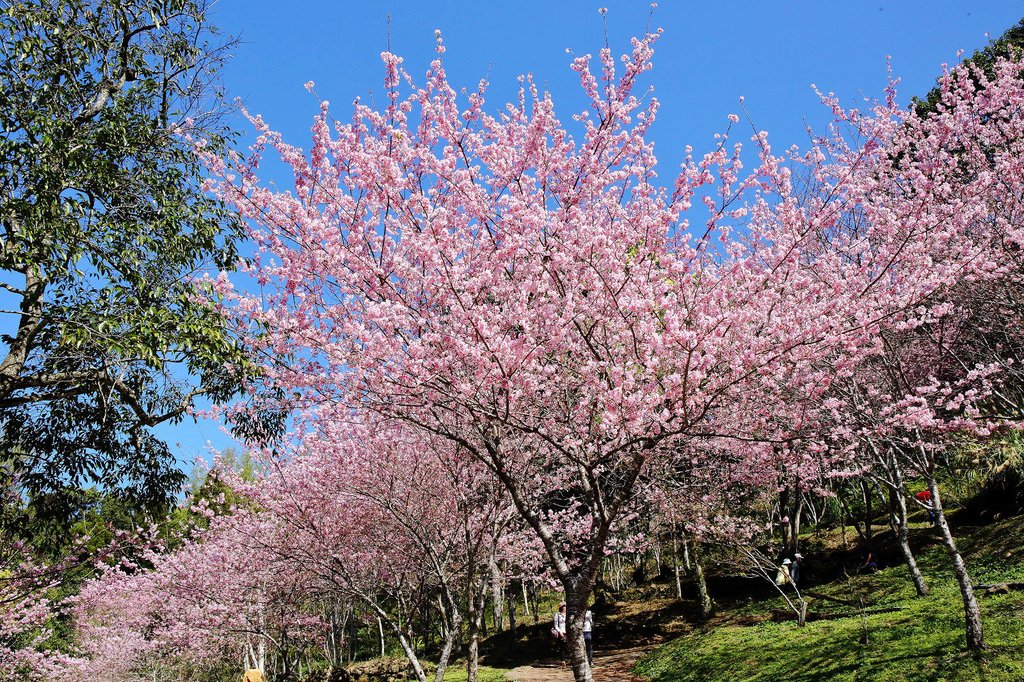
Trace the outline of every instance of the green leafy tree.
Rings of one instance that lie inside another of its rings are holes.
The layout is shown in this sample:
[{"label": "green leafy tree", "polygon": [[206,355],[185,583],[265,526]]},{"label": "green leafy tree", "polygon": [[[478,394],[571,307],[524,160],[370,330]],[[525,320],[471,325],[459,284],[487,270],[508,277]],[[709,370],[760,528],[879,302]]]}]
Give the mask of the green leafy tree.
[{"label": "green leafy tree", "polygon": [[201,171],[186,134],[203,135],[214,146],[226,145],[231,133],[224,123],[216,78],[231,44],[208,22],[206,0],[0,0],[0,289],[0,430],[0,485],[13,486],[46,505],[47,515],[69,516],[83,486],[94,485],[143,506],[163,508],[184,480],[166,444],[153,434],[152,426],[185,418],[198,399],[226,400],[236,393],[247,361],[211,300],[193,282],[206,268],[230,268],[236,261],[240,226],[202,187]]},{"label": "green leafy tree", "polygon": [[[993,74],[993,67],[998,59],[1010,59],[1019,60],[1024,53],[1024,18],[1018,23],[1006,31],[998,38],[992,41],[983,48],[974,52],[972,56],[965,59],[963,63],[976,65],[990,78]],[[937,106],[941,98],[941,88],[937,86],[931,89],[923,100],[914,98],[914,105],[917,114],[923,116],[933,113],[937,110]]]}]

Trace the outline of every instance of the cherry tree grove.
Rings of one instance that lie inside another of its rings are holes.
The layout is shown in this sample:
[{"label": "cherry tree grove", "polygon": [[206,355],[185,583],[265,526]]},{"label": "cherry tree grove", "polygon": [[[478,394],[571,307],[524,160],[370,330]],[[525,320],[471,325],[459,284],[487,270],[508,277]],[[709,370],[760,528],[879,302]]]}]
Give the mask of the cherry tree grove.
[{"label": "cherry tree grove", "polygon": [[[82,658],[57,660],[3,643],[46,622],[52,605],[13,579],[0,578],[0,670],[32,670],[43,679],[57,662],[108,679],[130,679],[161,666],[195,670],[226,660],[288,674],[317,650],[335,667],[343,664],[357,617],[399,643],[417,680],[429,675],[420,658],[427,631],[437,631],[438,681],[459,641],[465,642],[469,680],[475,680],[486,593],[500,616],[504,582],[554,579],[565,594],[573,675],[578,682],[593,680],[583,645],[583,617],[610,552],[639,551],[650,536],[669,536],[680,596],[680,565],[691,566],[703,616],[712,608],[699,557],[704,543],[733,543],[769,579],[774,560],[764,552],[765,509],[781,522],[786,553],[797,551],[803,500],[853,476],[872,481],[894,495],[899,543],[919,593],[928,592],[907,541],[908,478],[923,479],[963,598],[967,645],[980,651],[985,639],[970,574],[945,518],[936,472],[948,451],[1020,424],[1022,210],[1024,195],[1024,66],[999,60],[989,74],[968,65],[945,71],[934,113],[899,106],[895,85],[864,110],[844,108],[834,94],[821,95],[835,122],[805,150],[772,151],[767,134],[753,129],[749,149],[733,141],[738,115],[703,157],[687,149],[677,172],[663,181],[648,134],[660,105],[645,80],[659,33],[650,33],[619,60],[607,49],[571,60],[589,106],[563,125],[551,96],[524,76],[517,100],[492,113],[486,106],[487,82],[461,97],[444,73],[444,42],[420,82],[390,53],[382,54],[388,98],[380,111],[357,100],[349,118],[338,121],[325,101],[314,121],[309,152],[288,143],[257,115],[249,116],[259,135],[249,153],[217,157],[198,146],[212,177],[208,185],[248,223],[257,252],[247,270],[260,292],[220,275],[207,281],[264,363],[248,402],[223,408],[228,417],[251,425],[270,412],[288,417],[291,431],[281,439],[252,438],[263,467],[254,480],[223,472],[235,505],[170,550],[158,545],[102,571],[73,602]],[[294,187],[284,192],[260,178],[261,162],[273,153],[294,171]]]},{"label": "cherry tree grove", "polygon": [[248,667],[262,668],[273,647],[284,647],[287,638],[314,637],[323,630],[318,618],[295,607],[314,586],[307,576],[273,554],[276,548],[284,548],[285,529],[271,516],[242,510],[234,515],[214,518],[208,530],[176,551],[166,552],[158,544],[131,561],[123,561],[106,569],[98,579],[88,583],[74,600],[82,651],[87,655],[83,673],[102,679],[138,679],[140,670],[176,670],[181,678],[231,659]]},{"label": "cherry tree grove", "polygon": [[[76,600],[80,639],[88,660],[87,672],[109,679],[131,679],[146,670],[205,670],[225,661],[287,676],[300,670],[310,650],[319,650],[335,668],[341,668],[349,634],[344,623],[358,610],[377,625],[383,656],[385,631],[399,643],[417,680],[428,678],[415,646],[425,633],[415,631],[425,613],[434,612],[443,637],[436,679],[441,680],[462,624],[468,624],[470,652],[467,661],[475,677],[483,587],[498,554],[528,564],[536,549],[517,540],[511,522],[516,518],[507,496],[477,460],[444,455],[450,446],[401,422],[375,423],[373,430],[349,416],[338,416],[309,429],[283,462],[276,461],[252,481],[223,470],[216,475],[232,489],[238,505],[225,516],[206,510],[211,525],[174,552],[157,547],[134,562],[121,562],[87,585]],[[130,642],[131,657],[122,650]]]},{"label": "cherry tree grove", "polygon": [[67,617],[71,605],[56,597],[68,574],[94,562],[103,565],[135,542],[137,538],[114,532],[105,546],[98,550],[90,546],[92,539],[87,533],[77,537],[63,558],[49,562],[38,561],[29,543],[24,540],[9,541],[8,537],[0,536],[0,615],[0,680],[50,680],[60,676],[63,670],[78,670],[89,663],[86,659],[49,646],[47,641],[54,633],[56,623]]},{"label": "cherry tree grove", "polygon": [[377,421],[370,426],[348,414],[319,415],[316,428],[298,441],[299,452],[277,470],[277,475],[252,487],[253,498],[289,527],[296,565],[313,571],[336,591],[363,602],[398,641],[418,679],[427,679],[415,649],[414,610],[436,610],[443,639],[435,678],[441,680],[463,623],[468,627],[467,663],[475,676],[485,580],[498,556],[533,555],[536,551],[516,541],[511,522],[516,518],[510,501],[498,483],[479,462],[453,452],[451,444],[397,421]]},{"label": "cherry tree grove", "polygon": [[[992,77],[976,67],[964,66],[944,75],[938,112],[926,118],[910,116],[889,140],[877,177],[887,185],[871,187],[863,205],[894,212],[904,225],[915,219],[925,227],[954,228],[945,247],[927,267],[959,267],[911,313],[884,321],[878,333],[879,350],[860,364],[857,373],[841,378],[821,406],[832,412],[824,422],[834,425],[832,437],[863,449],[872,477],[896,493],[900,544],[919,595],[928,592],[907,543],[905,498],[922,505],[907,494],[904,480],[907,471],[924,478],[931,498],[927,505],[947,549],[964,602],[968,646],[976,651],[984,647],[981,616],[969,574],[946,520],[936,474],[943,454],[965,438],[984,438],[998,429],[1019,424],[1021,403],[1014,393],[1018,373],[1019,319],[1010,306],[998,304],[1019,288],[1020,219],[1024,189],[1021,104],[1024,98],[1020,63],[998,62]],[[866,214],[867,225],[877,222]]]},{"label": "cherry tree grove", "polygon": [[[461,100],[445,75],[442,40],[420,86],[394,54],[383,53],[388,103],[381,111],[357,101],[349,121],[337,121],[324,101],[308,153],[286,142],[258,116],[250,117],[260,136],[246,157],[208,158],[213,189],[250,223],[259,252],[249,273],[273,293],[253,296],[221,276],[211,281],[267,360],[262,385],[283,397],[279,406],[315,421],[342,409],[363,413],[365,421],[401,421],[489,468],[542,545],[570,605],[569,629],[575,679],[591,680],[583,649],[581,621],[616,519],[629,504],[644,468],[684,451],[709,462],[736,448],[699,446],[717,439],[789,444],[814,425],[804,447],[778,446],[767,486],[813,459],[817,475],[850,471],[850,449],[866,438],[842,416],[832,384],[855,383],[886,351],[888,330],[917,336],[955,315],[954,288],[1007,277],[1016,265],[1000,254],[1015,253],[1021,169],[1020,65],[1001,62],[992,80],[966,66],[946,73],[937,114],[921,117],[897,104],[895,87],[866,111],[844,109],[833,95],[822,96],[835,115],[835,126],[806,152],[773,153],[764,132],[752,136],[757,163],[747,172],[741,147],[723,133],[714,150],[697,159],[688,150],[677,176],[661,184],[649,133],[659,102],[639,83],[651,66],[656,33],[634,40],[632,52],[617,61],[609,49],[572,60],[590,107],[573,115],[575,135],[556,116],[552,98],[524,76],[518,99],[494,115],[485,110],[486,82]],[[901,386],[885,416],[902,440],[925,452],[942,444],[926,440],[925,431],[986,433],[983,406],[1001,359],[993,358],[948,379],[924,370]],[[294,170],[294,191],[279,191],[261,181],[257,171],[270,149]],[[968,643],[981,647],[980,628]]]}]

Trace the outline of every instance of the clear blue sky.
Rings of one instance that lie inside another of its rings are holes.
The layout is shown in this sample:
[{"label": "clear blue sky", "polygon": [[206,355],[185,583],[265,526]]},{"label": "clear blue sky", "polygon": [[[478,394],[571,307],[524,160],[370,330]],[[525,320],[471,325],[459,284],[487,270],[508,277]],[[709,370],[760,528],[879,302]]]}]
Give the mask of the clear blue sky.
[{"label": "clear blue sky", "polygon": [[[880,96],[886,82],[886,56],[890,54],[904,100],[928,92],[944,62],[956,63],[958,48],[971,53],[1024,17],[1024,3],[1009,1],[845,1],[707,2],[662,0],[650,19],[651,26],[664,28],[647,81],[663,105],[652,135],[660,161],[675,169],[687,143],[700,152],[707,150],[741,97],[758,128],[768,130],[776,147],[806,143],[805,125],[820,126],[829,119],[809,86],[837,92],[849,104]],[[308,148],[308,132],[318,104],[302,85],[311,79],[340,119],[355,96],[382,101],[380,53],[389,45],[413,75],[421,75],[434,55],[434,29],[441,29],[447,46],[446,67],[452,83],[472,89],[483,76],[491,82],[488,100],[492,111],[514,96],[518,74],[530,73],[551,91],[563,122],[582,104],[575,76],[568,68],[567,47],[577,54],[597,53],[605,41],[599,7],[606,7],[610,45],[617,54],[628,50],[630,36],[643,34],[651,11],[648,3],[622,0],[581,1],[479,0],[356,2],[341,0],[218,0],[213,21],[242,39],[225,74],[226,89],[295,144]],[[191,420],[162,430],[185,465],[201,452],[207,439],[220,449],[231,443],[211,421],[196,425]]]}]

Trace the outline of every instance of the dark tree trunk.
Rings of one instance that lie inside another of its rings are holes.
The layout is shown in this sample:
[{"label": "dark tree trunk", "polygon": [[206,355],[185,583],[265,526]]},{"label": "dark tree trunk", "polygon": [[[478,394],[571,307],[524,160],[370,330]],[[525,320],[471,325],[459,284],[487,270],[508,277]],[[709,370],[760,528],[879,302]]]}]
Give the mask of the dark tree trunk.
[{"label": "dark tree trunk", "polygon": [[17,387],[20,375],[36,342],[36,338],[42,324],[42,310],[46,281],[37,267],[24,270],[25,282],[24,295],[20,305],[20,317],[17,332],[9,344],[7,354],[0,362],[0,399],[7,399]]},{"label": "dark tree trunk", "polygon": [[851,508],[847,499],[845,485],[840,485],[836,493],[840,505],[842,517],[842,528],[844,540],[844,548],[846,544],[845,538],[846,520],[849,519],[856,533],[862,542],[868,544],[868,539],[861,528],[857,517]]},{"label": "dark tree trunk", "polygon": [[508,611],[508,621],[510,630],[515,630],[517,625],[516,601],[515,596],[515,590],[513,589],[506,598],[506,602]]},{"label": "dark tree trunk", "polygon": [[792,555],[799,551],[799,536],[801,528],[801,518],[803,513],[804,497],[798,488],[794,487],[792,498],[791,511],[789,516],[790,534],[790,540],[789,553]]},{"label": "dark tree trunk", "polygon": [[697,589],[699,611],[701,620],[706,620],[712,614],[713,608],[713,602],[709,593],[703,566],[704,562],[702,549],[699,542],[692,542],[693,573],[695,585]]},{"label": "dark tree trunk", "polygon": [[783,553],[787,552],[790,546],[791,540],[790,535],[791,529],[787,519],[790,502],[791,491],[788,485],[785,485],[779,493],[779,519],[781,527]]},{"label": "dark tree trunk", "polygon": [[799,488],[799,479],[794,479],[792,483],[787,485],[780,493],[779,501],[780,505],[780,515],[782,519],[782,541],[784,554],[790,556],[798,551],[800,524],[800,518],[802,513],[803,497]]},{"label": "dark tree trunk", "polygon": [[864,521],[865,525],[864,534],[864,539],[866,543],[870,544],[873,536],[872,527],[872,522],[874,514],[873,507],[873,497],[870,485],[866,478],[861,478],[861,484],[864,502]]},{"label": "dark tree trunk", "polygon": [[492,558],[489,564],[491,583],[491,589],[493,612],[494,631],[499,632],[504,629],[505,597],[504,587],[502,583],[502,573],[496,561]]},{"label": "dark tree trunk", "polygon": [[479,646],[482,610],[479,603],[480,599],[471,581],[468,593],[467,623],[468,627],[467,640],[467,682],[477,682],[479,663]]}]

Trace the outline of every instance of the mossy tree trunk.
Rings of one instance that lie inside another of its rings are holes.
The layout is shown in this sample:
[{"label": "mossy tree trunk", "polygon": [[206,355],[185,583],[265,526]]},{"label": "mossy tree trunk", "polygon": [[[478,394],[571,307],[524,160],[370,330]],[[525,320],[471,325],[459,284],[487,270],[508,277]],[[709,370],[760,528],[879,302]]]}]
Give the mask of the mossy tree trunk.
[{"label": "mossy tree trunk", "polygon": [[985,649],[982,617],[967,566],[957,547],[946,518],[942,504],[937,482],[933,471],[929,473],[928,483],[932,498],[932,507],[936,523],[953,565],[954,574],[961,592],[965,616],[965,632],[968,649],[977,654]]},{"label": "mossy tree trunk", "polygon": [[701,620],[706,620],[711,614],[713,610],[713,602],[710,596],[706,580],[704,568],[704,558],[702,549],[699,542],[693,541],[689,541],[684,535],[684,544],[688,545],[692,560],[693,574],[694,583],[697,591],[699,612]]},{"label": "mossy tree trunk", "polygon": [[919,568],[909,542],[908,512],[904,481],[900,464],[893,456],[891,463],[894,508],[897,526],[897,540],[905,561],[917,595],[921,597],[928,595],[929,589]]}]

